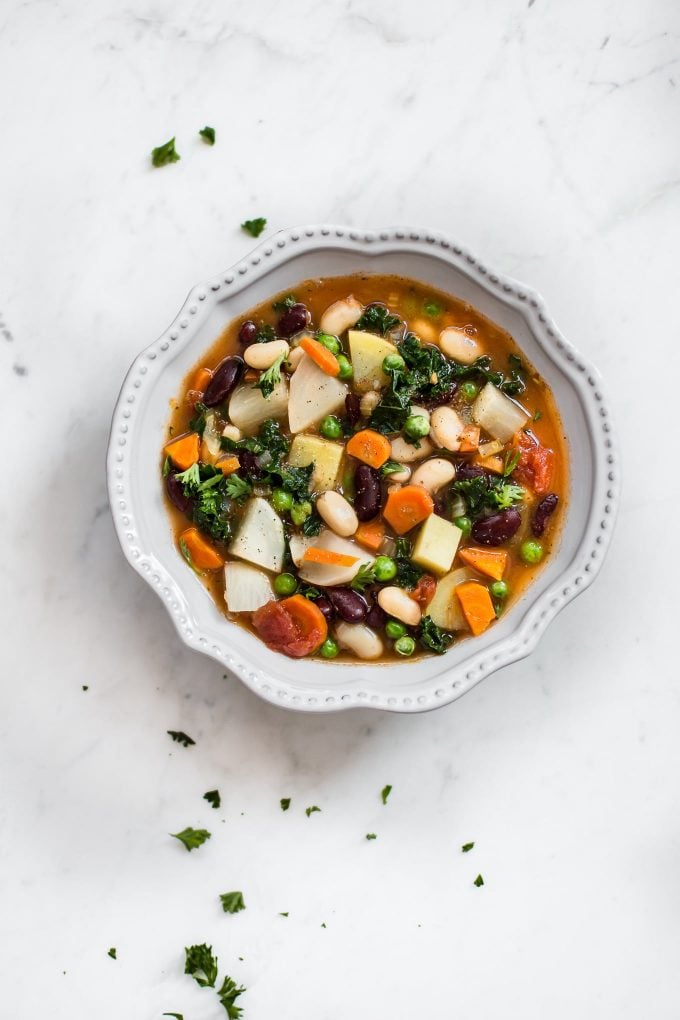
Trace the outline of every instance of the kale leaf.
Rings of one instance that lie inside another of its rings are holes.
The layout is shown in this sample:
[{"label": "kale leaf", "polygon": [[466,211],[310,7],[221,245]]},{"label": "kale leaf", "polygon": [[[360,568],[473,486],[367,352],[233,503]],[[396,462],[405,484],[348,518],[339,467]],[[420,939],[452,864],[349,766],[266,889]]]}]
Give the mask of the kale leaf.
[{"label": "kale leaf", "polygon": [[418,634],[418,638],[422,646],[438,654],[444,654],[454,640],[454,635],[449,632],[444,630],[436,625],[430,616],[424,616],[421,621]]},{"label": "kale leaf", "polygon": [[354,327],[356,330],[374,333],[383,336],[400,324],[401,320],[398,316],[391,314],[386,306],[378,303],[368,305]]},{"label": "kale leaf", "polygon": [[482,474],[471,478],[461,479],[454,482],[451,489],[465,498],[468,514],[474,518],[486,510],[494,511],[508,509],[524,499],[525,492],[523,488],[507,481],[505,477],[500,477],[487,474]]}]

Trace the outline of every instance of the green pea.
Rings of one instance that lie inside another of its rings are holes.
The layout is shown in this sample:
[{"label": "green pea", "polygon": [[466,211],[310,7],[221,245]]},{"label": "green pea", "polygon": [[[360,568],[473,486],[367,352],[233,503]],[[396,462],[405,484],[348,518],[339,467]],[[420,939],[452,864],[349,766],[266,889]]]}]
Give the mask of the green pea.
[{"label": "green pea", "polygon": [[468,516],[461,516],[454,518],[453,522],[459,529],[462,532],[464,539],[470,536],[472,528],[472,522]]},{"label": "green pea", "polygon": [[338,364],[340,369],[337,378],[344,381],[351,379],[353,376],[353,368],[351,363],[347,357],[343,354],[338,354],[337,357]]},{"label": "green pea", "polygon": [[509,593],[509,586],[504,580],[497,580],[489,585],[489,590],[492,597],[499,600],[505,600]]},{"label": "green pea", "polygon": [[290,511],[292,522],[299,527],[312,512],[312,504],[308,501],[298,503],[294,503]]},{"label": "green pea", "polygon": [[337,355],[341,350],[341,346],[338,340],[335,336],[321,332],[320,331],[315,339],[335,355]]},{"label": "green pea", "polygon": [[405,422],[403,428],[404,435],[409,439],[416,440],[423,438],[429,434],[430,430],[430,424],[428,419],[423,415],[410,415]]},{"label": "green pea", "polygon": [[342,426],[340,421],[335,415],[327,415],[321,422],[319,428],[321,435],[328,439],[334,440],[342,437]]},{"label": "green pea", "polygon": [[375,577],[378,582],[386,582],[393,579],[397,573],[397,566],[395,562],[391,557],[384,555],[379,555],[374,562],[374,571]]},{"label": "green pea", "polygon": [[396,642],[395,640],[394,648],[397,653],[402,656],[411,656],[415,650],[416,645],[415,641],[411,636],[406,635],[401,637]]},{"label": "green pea", "polygon": [[403,370],[405,367],[405,361],[399,354],[390,354],[385,357],[382,364],[383,371],[387,372],[391,372]]},{"label": "green pea", "polygon": [[285,596],[292,595],[296,590],[298,585],[296,577],[289,573],[283,573],[274,578],[274,589],[276,594]]},{"label": "green pea", "polygon": [[385,631],[388,637],[392,639],[397,639],[406,635],[406,629],[405,625],[398,621],[394,620],[389,620],[385,626]]},{"label": "green pea", "polygon": [[272,506],[279,514],[291,510],[294,501],[292,495],[284,489],[274,489],[271,499]]},{"label": "green pea", "polygon": [[533,540],[528,540],[523,542],[520,548],[520,556],[524,563],[531,565],[537,564],[542,560],[544,553],[543,547],[541,543]]},{"label": "green pea", "polygon": [[461,396],[468,402],[472,402],[476,397],[478,395],[479,389],[478,385],[473,382],[468,381],[463,383],[460,388]]},{"label": "green pea", "polygon": [[332,638],[327,638],[320,647],[320,653],[322,657],[329,659],[334,658],[338,655],[340,650],[337,642]]}]

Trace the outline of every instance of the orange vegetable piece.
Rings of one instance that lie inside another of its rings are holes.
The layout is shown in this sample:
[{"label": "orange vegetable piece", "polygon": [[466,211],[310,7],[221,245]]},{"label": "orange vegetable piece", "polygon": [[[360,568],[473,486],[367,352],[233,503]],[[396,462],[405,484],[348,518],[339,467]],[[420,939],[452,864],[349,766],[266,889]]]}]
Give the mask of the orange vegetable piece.
[{"label": "orange vegetable piece", "polygon": [[240,462],[237,456],[227,455],[217,459],[215,466],[221,470],[224,475],[227,475],[232,473],[240,468]]},{"label": "orange vegetable piece", "polygon": [[533,434],[528,435],[524,430],[520,430],[514,437],[513,442],[514,447],[519,448],[520,459],[513,473],[513,479],[520,483],[532,487],[537,494],[542,494],[549,491],[553,479],[555,460],[555,452],[550,448],[542,446]]},{"label": "orange vegetable piece", "polygon": [[198,369],[192,381],[191,389],[203,393],[206,389],[212,377],[212,371],[205,367]]},{"label": "orange vegetable piece", "polygon": [[433,598],[436,592],[437,583],[434,577],[428,574],[423,574],[418,581],[415,587],[408,593],[410,597],[420,605],[423,610],[425,610]]},{"label": "orange vegetable piece", "polygon": [[359,558],[350,555],[338,553],[331,550],[312,546],[306,550],[303,556],[303,560],[309,562],[328,565],[348,567],[357,562]]},{"label": "orange vegetable piece", "polygon": [[501,580],[507,565],[508,553],[504,550],[475,547],[467,547],[459,550],[460,559],[474,569],[496,580]]},{"label": "orange vegetable piece", "polygon": [[323,615],[313,602],[300,595],[294,595],[281,601],[270,601],[254,612],[252,619],[253,625],[268,646],[291,657],[300,658],[316,650],[327,637],[328,630],[326,621]]},{"label": "orange vegetable piece", "polygon": [[192,565],[199,569],[208,570],[215,570],[221,568],[224,564],[224,559],[202,535],[197,528],[193,527],[184,531],[179,538],[179,542],[189,555]]},{"label": "orange vegetable piece", "polygon": [[319,368],[327,374],[333,376],[337,376],[340,371],[340,366],[335,356],[323,345],[311,337],[305,336],[300,342],[299,346],[306,352]]},{"label": "orange vegetable piece", "polygon": [[480,427],[466,424],[461,435],[461,441],[459,451],[462,453],[467,453],[474,452],[478,449],[480,437]]},{"label": "orange vegetable piece", "polygon": [[406,485],[396,491],[390,493],[386,502],[383,513],[383,517],[398,535],[403,535],[432,514],[434,507],[433,501],[429,493],[419,485]]},{"label": "orange vegetable piece", "polygon": [[173,440],[165,446],[165,452],[170,458],[174,465],[181,470],[186,470],[199,460],[199,444],[200,440],[197,433],[188,433]]},{"label": "orange vegetable piece", "polygon": [[360,524],[353,537],[364,546],[375,552],[379,549],[384,539],[385,534],[385,530],[384,526],[379,518],[375,518],[374,520]]},{"label": "orange vegetable piece", "polygon": [[478,582],[470,581],[460,584],[455,588],[455,592],[460,602],[463,613],[472,633],[476,636],[484,632],[496,617],[495,612],[488,589]]},{"label": "orange vegetable piece", "polygon": [[503,460],[500,456],[494,455],[485,457],[477,456],[473,458],[472,463],[475,465],[497,474],[503,474],[505,465]]},{"label": "orange vegetable piece", "polygon": [[365,429],[357,432],[350,438],[346,446],[347,453],[374,468],[378,469],[389,459],[391,451],[391,444],[386,437],[372,429]]}]

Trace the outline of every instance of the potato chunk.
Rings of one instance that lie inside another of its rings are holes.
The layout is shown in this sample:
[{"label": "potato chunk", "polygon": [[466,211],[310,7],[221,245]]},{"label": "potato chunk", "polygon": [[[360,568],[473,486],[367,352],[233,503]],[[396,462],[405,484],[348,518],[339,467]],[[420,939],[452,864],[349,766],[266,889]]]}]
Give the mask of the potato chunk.
[{"label": "potato chunk", "polygon": [[310,481],[311,489],[315,491],[323,491],[334,489],[336,485],[343,455],[343,449],[342,445],[312,435],[298,435],[293,440],[290,450],[288,461],[292,466],[301,467],[314,463],[314,468]]},{"label": "potato chunk", "polygon": [[432,513],[425,521],[420,530],[413,549],[412,560],[424,569],[440,576],[446,574],[451,568],[462,534],[461,530],[454,524]]},{"label": "potato chunk", "polygon": [[456,587],[471,578],[471,572],[464,568],[459,568],[447,574],[439,580],[434,596],[427,609],[428,614],[436,625],[448,631],[469,630],[468,625],[459,601],[455,594]]},{"label": "potato chunk", "polygon": [[360,331],[350,330],[348,334],[350,353],[354,374],[353,378],[355,391],[362,393],[372,390],[387,387],[389,379],[382,369],[382,364],[385,357],[394,354],[398,354],[397,348],[390,342],[377,335]]}]

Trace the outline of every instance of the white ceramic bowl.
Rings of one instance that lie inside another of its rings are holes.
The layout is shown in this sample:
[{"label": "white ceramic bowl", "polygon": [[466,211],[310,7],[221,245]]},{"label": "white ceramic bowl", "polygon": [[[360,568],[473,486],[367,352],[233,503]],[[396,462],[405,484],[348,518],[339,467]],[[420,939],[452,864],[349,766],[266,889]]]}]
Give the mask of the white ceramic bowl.
[{"label": "white ceramic bowl", "polygon": [[[554,615],[595,579],[610,541],[618,504],[619,469],[610,416],[598,372],[561,336],[537,294],[483,265],[465,249],[436,232],[399,229],[366,231],[325,225],[292,228],[269,237],[227,272],[193,289],[171,326],[134,361],[126,377],[113,416],[107,463],[109,496],[116,529],[126,558],[165,603],[181,639],[189,646],[216,659],[259,695],[274,704],[305,711],[331,711],[360,706],[407,712],[429,710],[455,700],[490,673],[531,653]],[[571,451],[571,494],[559,544],[525,594],[484,635],[455,644],[445,655],[387,665],[325,663],[317,660],[293,660],[273,652],[250,633],[225,619],[176,550],[164,505],[158,455],[168,421],[170,399],[178,393],[184,375],[230,320],[279,291],[290,289],[304,278],[347,274],[356,272],[395,273],[420,280],[462,298],[508,330],[551,387],[561,414]]]}]

